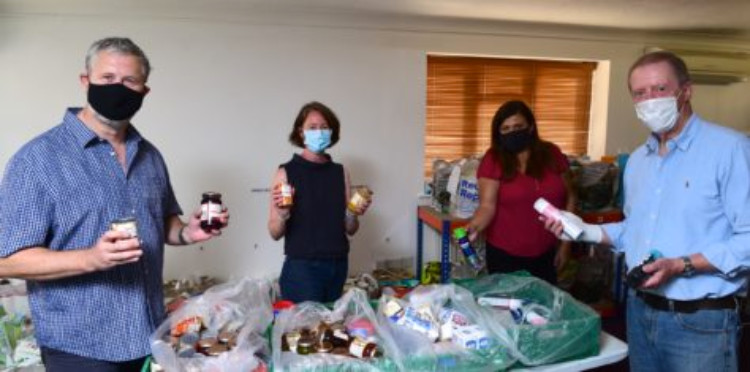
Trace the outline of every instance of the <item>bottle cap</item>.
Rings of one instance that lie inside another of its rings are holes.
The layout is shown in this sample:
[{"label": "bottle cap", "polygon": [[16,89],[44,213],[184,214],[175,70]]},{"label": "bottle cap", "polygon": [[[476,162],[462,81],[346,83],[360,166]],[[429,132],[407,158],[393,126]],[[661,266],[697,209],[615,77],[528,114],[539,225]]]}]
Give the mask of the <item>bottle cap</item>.
[{"label": "bottle cap", "polygon": [[467,236],[467,232],[466,228],[460,227],[453,229],[453,234],[454,238],[458,240]]},{"label": "bottle cap", "polygon": [[533,207],[537,212],[542,213],[550,204],[546,199],[539,197],[535,202]]}]

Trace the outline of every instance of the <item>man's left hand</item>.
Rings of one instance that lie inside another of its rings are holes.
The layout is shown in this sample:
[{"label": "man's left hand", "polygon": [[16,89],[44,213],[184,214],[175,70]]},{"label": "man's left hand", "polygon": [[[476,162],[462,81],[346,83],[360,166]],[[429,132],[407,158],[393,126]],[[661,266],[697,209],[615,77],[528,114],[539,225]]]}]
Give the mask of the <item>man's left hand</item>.
[{"label": "man's left hand", "polygon": [[644,272],[651,276],[642,284],[642,288],[656,288],[670,281],[673,277],[681,275],[684,269],[684,261],[680,258],[662,258],[644,266],[643,267]]},{"label": "man's left hand", "polygon": [[221,235],[223,229],[228,226],[230,215],[226,206],[224,206],[221,213],[217,216],[222,225],[221,229],[213,229],[209,231],[203,230],[200,225],[201,210],[200,207],[193,212],[188,222],[183,231],[184,237],[190,244],[196,243],[208,240],[216,236]]}]

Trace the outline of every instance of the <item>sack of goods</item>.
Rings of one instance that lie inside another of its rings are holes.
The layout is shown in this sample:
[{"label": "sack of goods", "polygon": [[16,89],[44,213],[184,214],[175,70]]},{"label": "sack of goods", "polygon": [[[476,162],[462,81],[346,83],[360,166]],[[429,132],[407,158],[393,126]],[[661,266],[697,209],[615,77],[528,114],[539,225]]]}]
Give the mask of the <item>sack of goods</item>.
[{"label": "sack of goods", "polygon": [[270,298],[271,286],[267,281],[245,278],[236,282],[230,282],[212,287],[201,295],[190,299],[181,307],[170,315],[167,320],[160,325],[151,337],[151,346],[153,358],[165,371],[217,371],[232,372],[263,371],[267,369],[270,351],[265,333],[271,323],[273,317]]},{"label": "sack of goods", "polygon": [[478,304],[491,313],[491,331],[496,327],[507,333],[513,344],[512,351],[519,362],[527,366],[533,366],[592,356],[599,354],[599,337],[601,330],[601,321],[599,315],[589,307],[544,281],[533,276],[513,273],[515,274],[495,274],[476,279],[461,280],[459,285],[467,289],[476,296]]}]

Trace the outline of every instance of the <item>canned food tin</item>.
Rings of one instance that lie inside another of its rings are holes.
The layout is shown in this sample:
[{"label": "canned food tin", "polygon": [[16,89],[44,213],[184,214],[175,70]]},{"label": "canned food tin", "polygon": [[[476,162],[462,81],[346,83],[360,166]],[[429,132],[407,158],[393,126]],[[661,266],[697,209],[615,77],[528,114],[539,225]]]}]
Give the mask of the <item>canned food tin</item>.
[{"label": "canned food tin", "polygon": [[136,219],[133,217],[128,217],[126,218],[116,219],[110,223],[110,229],[114,231],[118,231],[125,232],[129,234],[131,238],[138,236],[138,232]]}]

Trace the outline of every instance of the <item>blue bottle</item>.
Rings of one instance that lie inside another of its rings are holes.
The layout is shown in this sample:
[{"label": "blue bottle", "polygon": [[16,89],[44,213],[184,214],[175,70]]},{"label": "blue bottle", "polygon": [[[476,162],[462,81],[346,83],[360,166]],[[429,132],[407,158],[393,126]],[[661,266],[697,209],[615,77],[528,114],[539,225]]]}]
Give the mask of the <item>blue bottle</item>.
[{"label": "blue bottle", "polygon": [[460,227],[453,230],[453,235],[457,242],[462,252],[471,266],[476,270],[479,271],[482,266],[478,256],[477,255],[469,240],[467,231],[464,227]]}]

